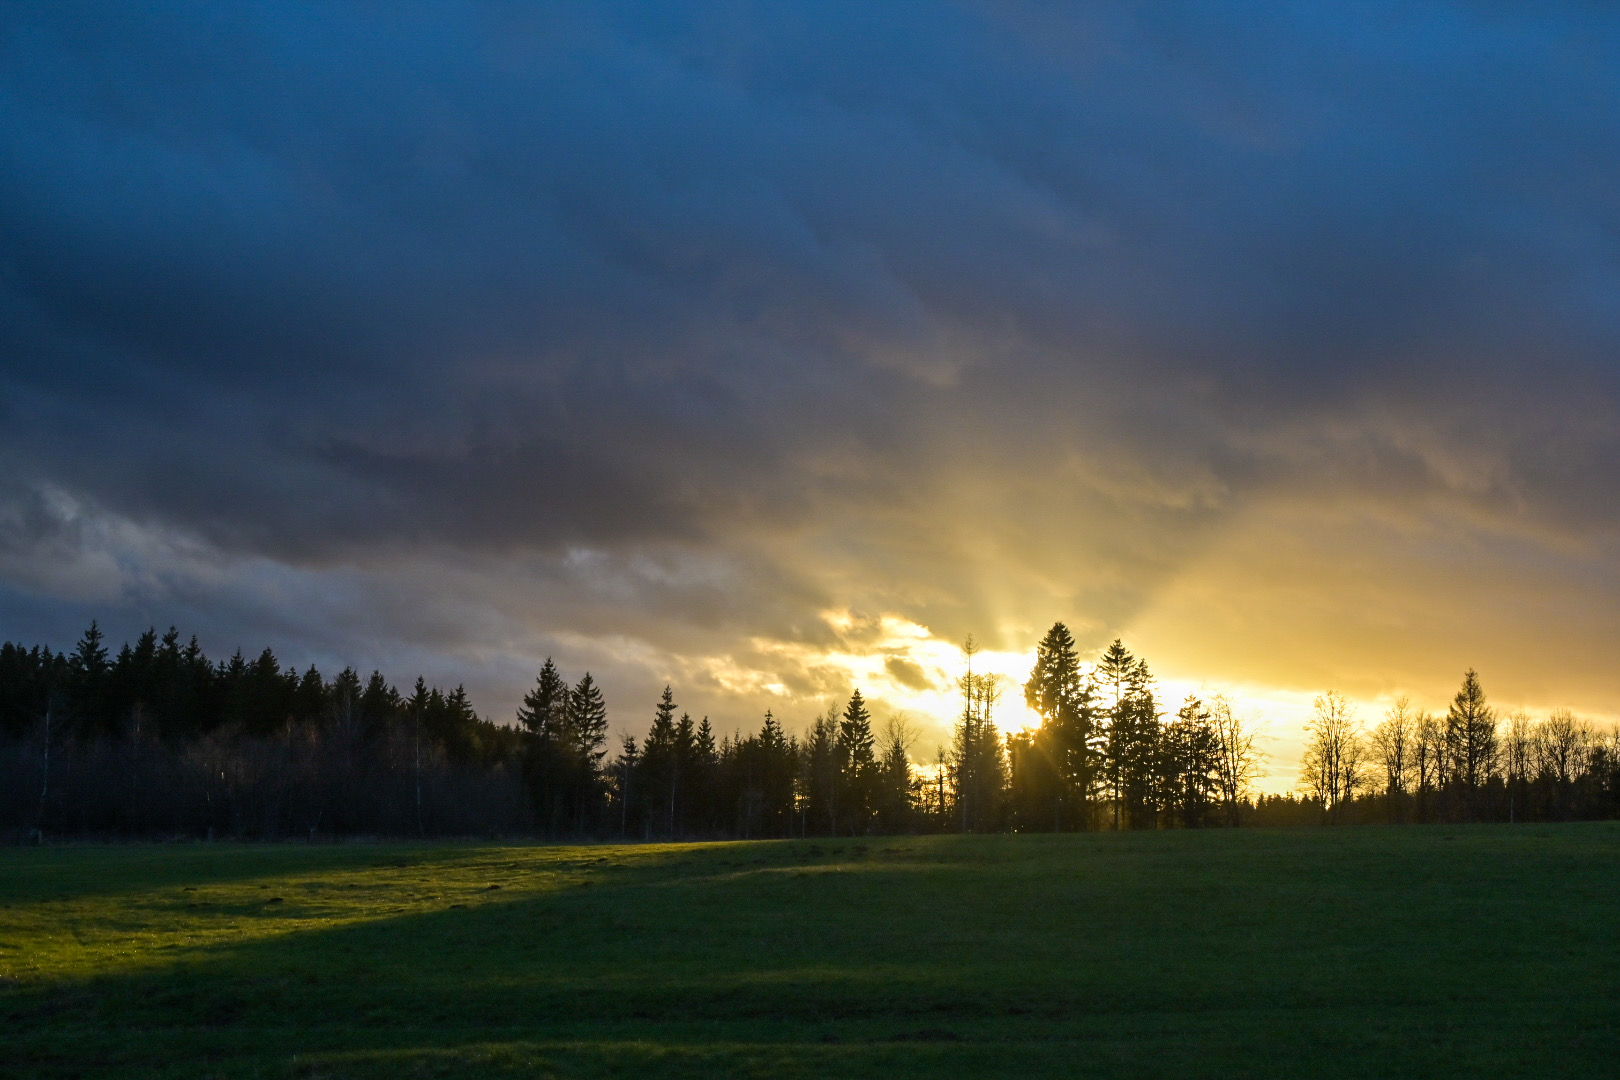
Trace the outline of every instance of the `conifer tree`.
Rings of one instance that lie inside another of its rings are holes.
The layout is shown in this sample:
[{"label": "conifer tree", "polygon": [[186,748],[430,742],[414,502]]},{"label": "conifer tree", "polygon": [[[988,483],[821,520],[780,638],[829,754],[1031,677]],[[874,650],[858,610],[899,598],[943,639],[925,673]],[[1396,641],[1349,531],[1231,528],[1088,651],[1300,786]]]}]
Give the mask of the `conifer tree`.
[{"label": "conifer tree", "polygon": [[1020,744],[1019,812],[1026,826],[1061,828],[1090,827],[1090,808],[1101,751],[1091,680],[1082,677],[1076,645],[1066,625],[1056,622],[1038,645],[1035,666],[1025,687],[1025,701],[1043,720],[1033,737]]},{"label": "conifer tree", "polygon": [[524,697],[515,717],[527,735],[524,770],[535,812],[544,830],[555,831],[562,827],[573,768],[571,692],[552,658],[548,656],[543,663],[534,685]]},{"label": "conifer tree", "polygon": [[806,833],[812,829],[832,834],[838,830],[839,797],[842,778],[837,715],[835,709],[829,707],[815,717],[803,746],[804,764],[800,773],[805,803],[802,828]]},{"label": "conifer tree", "polygon": [[659,703],[655,708],[655,716],[642,748],[639,770],[641,776],[640,787],[646,797],[648,813],[643,815],[643,826],[649,831],[654,827],[653,808],[666,834],[673,834],[677,826],[676,813],[680,777],[681,733],[675,715],[676,707],[670,686],[666,685]]},{"label": "conifer tree", "polygon": [[706,714],[697,726],[693,742],[690,789],[692,793],[690,815],[703,830],[717,827],[721,804],[719,790],[720,757],[709,718]]},{"label": "conifer tree", "polygon": [[328,696],[333,715],[334,722],[345,727],[351,726],[359,717],[359,701],[362,689],[357,673],[350,667],[346,667],[334,677]]},{"label": "conifer tree", "polygon": [[1138,667],[1138,661],[1123,644],[1121,640],[1116,638],[1099,657],[1095,669],[1095,677],[1098,684],[1108,696],[1108,708],[1111,715],[1127,697]]},{"label": "conifer tree", "polygon": [[1448,710],[1444,740],[1450,767],[1448,771],[1460,790],[1464,813],[1471,817],[1477,813],[1477,795],[1496,764],[1497,749],[1495,713],[1488,703],[1476,672],[1470,667]]},{"label": "conifer tree", "polygon": [[1145,661],[1124,655],[1131,662],[1122,665],[1116,662],[1121,649],[1110,647],[1109,685],[1120,694],[1112,710],[1106,745],[1107,761],[1115,802],[1115,827],[1146,828],[1153,824],[1157,811],[1159,741],[1161,726],[1150,675]]},{"label": "conifer tree", "polygon": [[630,734],[623,734],[620,753],[614,762],[612,771],[615,783],[614,799],[621,836],[628,836],[635,825],[640,812],[639,795],[636,782],[641,763],[641,757],[635,739]]},{"label": "conifer tree", "polygon": [[390,685],[380,671],[373,670],[359,698],[359,710],[368,733],[374,737],[382,733],[398,715],[401,699],[396,689]]},{"label": "conifer tree", "polygon": [[855,833],[865,832],[869,827],[876,767],[875,738],[871,729],[871,717],[860,691],[856,688],[845,708],[838,726],[838,744],[840,761],[843,767],[843,800],[846,825]]},{"label": "conifer tree", "polygon": [[108,653],[98,622],[93,620],[69,657],[67,665],[68,687],[67,702],[74,728],[82,737],[92,737],[105,731],[110,725],[106,712],[109,675]]},{"label": "conifer tree", "polygon": [[318,726],[324,719],[327,712],[326,686],[317,668],[312,663],[300,680],[294,696],[294,714],[301,723]]},{"label": "conifer tree", "polygon": [[1196,696],[1188,696],[1172,721],[1163,727],[1159,756],[1162,785],[1159,801],[1166,813],[1166,824],[1194,828],[1208,824],[1219,789],[1220,747],[1211,711]]},{"label": "conifer tree", "polygon": [[954,731],[951,761],[956,800],[957,824],[961,831],[980,831],[997,827],[1001,821],[1006,779],[1005,753],[1000,734],[993,721],[993,709],[999,697],[999,681],[995,675],[973,673],[971,660],[976,648],[970,636],[963,650],[970,666],[958,682],[963,694],[963,708]]},{"label": "conifer tree", "polygon": [[526,730],[547,741],[553,736],[553,730],[564,717],[568,701],[568,688],[551,657],[547,657],[537,677],[536,684],[525,696],[517,713],[517,719]]},{"label": "conifer tree", "polygon": [[574,741],[575,750],[581,760],[594,774],[604,754],[607,738],[607,711],[601,690],[587,671],[570,692],[568,702],[569,727]]},{"label": "conifer tree", "polygon": [[878,766],[878,816],[886,832],[904,831],[910,824],[912,805],[912,778],[908,750],[915,738],[904,714],[896,714],[887,721]]}]

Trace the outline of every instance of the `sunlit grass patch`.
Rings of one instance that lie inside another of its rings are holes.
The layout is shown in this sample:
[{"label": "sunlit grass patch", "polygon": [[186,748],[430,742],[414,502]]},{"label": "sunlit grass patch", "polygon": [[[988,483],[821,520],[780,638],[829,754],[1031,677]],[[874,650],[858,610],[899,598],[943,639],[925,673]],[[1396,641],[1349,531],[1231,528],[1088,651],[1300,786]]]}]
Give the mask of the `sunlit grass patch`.
[{"label": "sunlit grass patch", "polygon": [[1483,1072],[1518,1070],[1523,1046],[1558,1046],[1566,1076],[1597,1068],[1619,1045],[1620,828],[1580,824],[1528,832],[1497,828],[1072,836],[914,837],[663,845],[197,845],[0,850],[0,1017],[13,1033],[7,1062],[19,1076],[584,1076],[1145,1075],[1254,1076],[1256,1064],[1290,1075],[1441,1075],[1464,1060]]}]

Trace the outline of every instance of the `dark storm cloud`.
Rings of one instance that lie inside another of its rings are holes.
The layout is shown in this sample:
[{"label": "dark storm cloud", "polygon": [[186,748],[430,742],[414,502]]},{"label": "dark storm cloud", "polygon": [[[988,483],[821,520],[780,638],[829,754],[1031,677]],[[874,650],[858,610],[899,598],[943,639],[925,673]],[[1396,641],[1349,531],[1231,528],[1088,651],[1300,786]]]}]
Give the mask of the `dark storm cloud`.
[{"label": "dark storm cloud", "polygon": [[[992,589],[1091,603],[1116,620],[1251,498],[1353,493],[1403,515],[1443,512],[1563,537],[1614,529],[1620,293],[1620,33],[1612,16],[1591,7],[861,5],[396,6],[114,5],[11,7],[0,13],[0,566],[13,624],[102,597],[310,642],[323,656],[386,631],[412,656],[524,653],[520,596],[546,633],[628,633],[719,649],[753,634],[819,641],[816,612],[860,588],[954,628],[992,610]],[[350,580],[342,618],[280,574]],[[1082,587],[1046,569],[1080,547],[1095,573]]]}]

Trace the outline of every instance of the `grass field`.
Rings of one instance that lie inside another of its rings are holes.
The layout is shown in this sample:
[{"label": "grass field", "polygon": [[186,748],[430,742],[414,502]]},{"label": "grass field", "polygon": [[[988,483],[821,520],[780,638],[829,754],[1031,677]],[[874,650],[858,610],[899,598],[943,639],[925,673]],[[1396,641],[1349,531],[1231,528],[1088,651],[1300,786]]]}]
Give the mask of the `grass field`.
[{"label": "grass field", "polygon": [[232,1077],[451,1076],[1228,1076],[1613,1075],[1620,1059],[1620,826],[1591,825],[908,838],[638,846],[179,845],[0,849],[0,1076]]}]

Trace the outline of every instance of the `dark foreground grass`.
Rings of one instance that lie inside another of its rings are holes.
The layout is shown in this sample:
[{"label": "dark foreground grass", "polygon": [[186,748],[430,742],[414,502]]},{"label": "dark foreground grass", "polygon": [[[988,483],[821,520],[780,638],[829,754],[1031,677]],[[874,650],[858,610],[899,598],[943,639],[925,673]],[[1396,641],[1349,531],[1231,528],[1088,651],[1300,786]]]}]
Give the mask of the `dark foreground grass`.
[{"label": "dark foreground grass", "polygon": [[138,846],[0,850],[0,1075],[159,1077],[672,1076],[847,1077],[1308,1076],[1613,1075],[1620,1053],[1620,826],[1603,825],[912,838],[642,846]]}]

